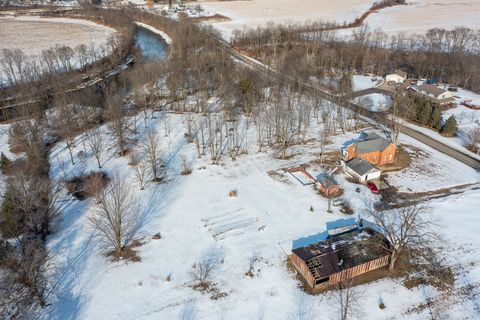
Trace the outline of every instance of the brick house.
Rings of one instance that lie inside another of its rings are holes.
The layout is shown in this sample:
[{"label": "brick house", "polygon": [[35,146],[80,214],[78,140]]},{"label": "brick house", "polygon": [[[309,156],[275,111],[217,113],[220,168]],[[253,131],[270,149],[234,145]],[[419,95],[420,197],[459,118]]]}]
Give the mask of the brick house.
[{"label": "brick house", "polygon": [[341,282],[380,268],[386,267],[389,262],[388,240],[380,233],[368,227],[363,228],[356,228],[343,233],[330,236],[325,240],[303,247],[297,248],[292,250],[291,261],[294,267],[300,275],[307,289],[315,293],[321,291],[326,290]]},{"label": "brick house", "polygon": [[341,150],[343,159],[349,161],[354,158],[359,158],[365,160],[374,165],[382,165],[394,163],[397,149],[391,140],[383,138],[374,133],[369,133],[367,134],[363,134],[360,140],[348,144]]}]

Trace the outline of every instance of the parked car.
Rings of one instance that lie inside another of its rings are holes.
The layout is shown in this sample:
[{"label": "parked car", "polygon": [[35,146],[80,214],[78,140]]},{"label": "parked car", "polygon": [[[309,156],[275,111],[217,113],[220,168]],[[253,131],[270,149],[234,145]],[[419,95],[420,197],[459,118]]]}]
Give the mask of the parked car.
[{"label": "parked car", "polygon": [[458,90],[458,88],[456,87],[448,87],[448,91],[455,92],[459,91]]},{"label": "parked car", "polygon": [[333,202],[333,206],[339,206],[344,205],[344,203],[343,199],[334,199]]},{"label": "parked car", "polygon": [[379,189],[377,187],[373,182],[369,182],[368,181],[367,186],[371,191],[372,193],[377,194],[379,193]]}]

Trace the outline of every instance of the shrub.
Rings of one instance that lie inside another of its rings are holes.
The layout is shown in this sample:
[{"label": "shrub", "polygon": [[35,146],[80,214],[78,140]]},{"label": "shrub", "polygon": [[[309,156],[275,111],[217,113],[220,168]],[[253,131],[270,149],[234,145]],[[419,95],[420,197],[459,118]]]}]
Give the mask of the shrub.
[{"label": "shrub", "polygon": [[450,136],[455,135],[457,130],[457,123],[456,119],[453,115],[449,117],[446,122],[443,126],[441,130],[441,133],[445,135]]},{"label": "shrub", "polygon": [[12,163],[12,161],[2,152],[0,155],[0,172],[4,173],[2,174],[7,174],[11,167]]}]

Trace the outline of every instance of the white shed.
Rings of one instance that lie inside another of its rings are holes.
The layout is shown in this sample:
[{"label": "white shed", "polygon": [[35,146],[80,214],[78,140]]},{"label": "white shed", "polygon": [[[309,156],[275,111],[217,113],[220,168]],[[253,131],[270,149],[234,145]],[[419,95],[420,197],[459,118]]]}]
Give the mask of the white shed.
[{"label": "white shed", "polygon": [[381,174],[381,170],[367,161],[359,158],[355,158],[346,163],[345,170],[348,174],[362,183],[365,183],[372,180],[379,179]]},{"label": "white shed", "polygon": [[386,81],[389,82],[394,81],[392,82],[399,83],[403,83],[406,79],[407,77],[407,73],[401,70],[397,70],[393,73],[389,74],[386,75]]}]

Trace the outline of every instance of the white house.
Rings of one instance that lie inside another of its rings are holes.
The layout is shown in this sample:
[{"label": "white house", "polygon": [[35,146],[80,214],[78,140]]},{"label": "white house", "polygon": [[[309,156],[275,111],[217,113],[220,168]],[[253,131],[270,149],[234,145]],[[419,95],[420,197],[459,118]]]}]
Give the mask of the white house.
[{"label": "white house", "polygon": [[381,174],[381,170],[367,161],[359,158],[354,158],[346,163],[345,168],[345,172],[362,183],[365,183],[372,180],[379,179]]},{"label": "white house", "polygon": [[392,82],[399,83],[403,83],[406,79],[407,77],[407,73],[401,70],[397,70],[393,73],[389,74],[386,75],[386,81],[389,82],[394,81]]},{"label": "white house", "polygon": [[449,91],[445,90],[433,85],[427,84],[423,84],[418,87],[418,91],[425,95],[427,95],[434,98],[438,100],[450,99],[454,97],[453,93]]}]

